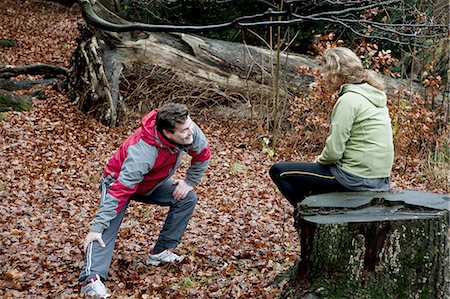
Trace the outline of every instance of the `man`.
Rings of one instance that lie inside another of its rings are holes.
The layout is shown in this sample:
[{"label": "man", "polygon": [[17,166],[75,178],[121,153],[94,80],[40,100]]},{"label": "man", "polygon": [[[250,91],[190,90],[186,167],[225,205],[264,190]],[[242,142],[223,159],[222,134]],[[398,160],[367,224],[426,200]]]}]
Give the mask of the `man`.
[{"label": "man", "polygon": [[[170,251],[179,244],[195,207],[197,197],[192,191],[194,187],[200,180],[207,167],[210,157],[210,150],[208,142],[200,129],[190,118],[187,107],[181,104],[170,103],[152,111],[143,118],[141,127],[134,132],[119,148],[110,161],[106,165],[100,187],[101,193],[100,206],[84,242],[86,257],[79,279],[82,283],[81,292],[88,295],[106,298],[111,296],[102,281],[106,279],[111,261],[116,237],[130,199],[170,207],[166,220],[155,245],[148,257],[147,264],[156,266],[162,263],[179,262],[184,258]],[[175,181],[170,178],[180,164],[183,152],[187,152],[192,158],[184,180]]]}]

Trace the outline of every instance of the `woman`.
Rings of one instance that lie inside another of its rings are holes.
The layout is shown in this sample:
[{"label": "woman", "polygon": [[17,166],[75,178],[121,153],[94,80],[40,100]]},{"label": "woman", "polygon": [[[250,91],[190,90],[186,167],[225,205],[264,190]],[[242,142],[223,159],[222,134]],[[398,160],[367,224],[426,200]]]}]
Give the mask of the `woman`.
[{"label": "woman", "polygon": [[393,162],[394,153],[391,124],[388,109],[386,105],[387,99],[382,83],[376,78],[374,74],[364,69],[361,61],[356,54],[347,48],[339,47],[326,50],[323,55],[324,68],[323,73],[325,81],[329,85],[333,92],[339,89],[339,97],[332,110],[330,132],[323,150],[315,162],[283,162],[273,165],[268,173],[281,192],[295,208],[307,195],[339,191],[388,191],[390,187],[390,174]]}]

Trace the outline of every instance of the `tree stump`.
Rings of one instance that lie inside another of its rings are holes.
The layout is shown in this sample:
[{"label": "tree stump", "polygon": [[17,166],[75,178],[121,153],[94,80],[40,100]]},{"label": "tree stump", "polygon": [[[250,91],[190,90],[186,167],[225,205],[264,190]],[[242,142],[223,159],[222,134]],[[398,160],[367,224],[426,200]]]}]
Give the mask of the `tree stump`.
[{"label": "tree stump", "polygon": [[450,199],[449,195],[410,191],[398,191],[394,192],[350,192],[321,194],[308,197],[296,208],[295,225],[300,235],[301,245],[301,258],[296,267],[295,279],[291,283],[294,287],[289,290],[285,297],[307,298],[311,296],[315,298],[450,298],[450,240],[449,221]]}]

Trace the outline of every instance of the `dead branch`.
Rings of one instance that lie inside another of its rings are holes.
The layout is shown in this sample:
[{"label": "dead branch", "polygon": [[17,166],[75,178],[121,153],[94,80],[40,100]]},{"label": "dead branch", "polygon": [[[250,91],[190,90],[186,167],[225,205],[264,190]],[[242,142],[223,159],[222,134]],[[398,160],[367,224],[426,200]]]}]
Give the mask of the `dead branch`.
[{"label": "dead branch", "polygon": [[[426,19],[422,22],[409,23],[403,22],[401,24],[390,22],[383,23],[366,20],[362,20],[361,16],[364,11],[377,8],[384,9],[391,8],[397,4],[402,4],[403,0],[369,1],[324,1],[314,3],[320,12],[303,14],[296,13],[296,7],[306,1],[291,0],[284,1],[287,5],[287,9],[280,11],[270,9],[263,13],[239,17],[230,21],[218,24],[192,25],[154,24],[135,23],[127,22],[119,24],[106,20],[97,14],[90,0],[79,0],[86,20],[96,27],[113,32],[128,32],[136,30],[150,32],[176,32],[189,33],[211,31],[218,31],[231,28],[245,29],[257,27],[263,27],[278,26],[287,27],[307,21],[331,23],[349,29],[355,34],[362,37],[385,40],[397,44],[425,46],[425,41],[429,44],[430,40],[436,41],[443,37],[448,37],[447,24],[435,24],[432,19]],[[385,33],[396,36],[396,38],[388,38]],[[354,28],[355,23],[360,26],[360,31]],[[329,5],[332,5],[334,9],[330,10]],[[374,34],[366,32],[372,30]]]},{"label": "dead branch", "polygon": [[29,75],[44,75],[50,77],[56,77],[60,75],[68,76],[68,69],[59,66],[44,64],[37,63],[37,64],[28,65],[24,66],[18,66],[6,65],[0,66],[0,78],[9,78],[24,74]]}]

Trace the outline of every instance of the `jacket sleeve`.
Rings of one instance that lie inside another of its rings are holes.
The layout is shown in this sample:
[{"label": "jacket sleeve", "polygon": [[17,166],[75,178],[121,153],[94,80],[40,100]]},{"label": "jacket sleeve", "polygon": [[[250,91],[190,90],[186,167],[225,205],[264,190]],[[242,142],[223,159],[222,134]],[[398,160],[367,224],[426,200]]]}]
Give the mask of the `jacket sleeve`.
[{"label": "jacket sleeve", "polygon": [[325,146],[320,155],[315,161],[322,164],[334,164],[342,158],[346,147],[346,144],[350,137],[353,125],[356,115],[355,108],[350,98],[343,95],[337,102],[334,107],[332,112],[330,132],[326,142]]},{"label": "jacket sleeve", "polygon": [[140,182],[142,182],[144,175],[148,173],[153,167],[156,156],[156,148],[141,140],[137,143],[127,148],[127,156],[123,162],[121,170],[118,179],[113,182],[107,191],[105,196],[102,195],[102,198],[99,209],[91,226],[91,231],[103,233],[102,232],[110,226],[110,222],[114,219],[128,201],[131,195],[135,193]]},{"label": "jacket sleeve", "polygon": [[200,182],[201,178],[206,170],[208,166],[211,154],[209,144],[205,136],[199,127],[194,123],[193,126],[194,136],[194,140],[192,146],[188,151],[188,154],[192,157],[190,166],[187,171],[185,179],[186,183],[191,186],[195,186]]}]

